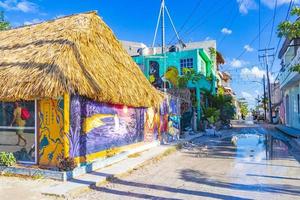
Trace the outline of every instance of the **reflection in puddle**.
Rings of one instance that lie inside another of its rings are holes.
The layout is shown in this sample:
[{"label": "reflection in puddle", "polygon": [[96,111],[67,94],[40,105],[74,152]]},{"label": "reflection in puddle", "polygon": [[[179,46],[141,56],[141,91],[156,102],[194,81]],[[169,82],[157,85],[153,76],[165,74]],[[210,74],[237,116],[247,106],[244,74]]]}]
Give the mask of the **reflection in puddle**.
[{"label": "reflection in puddle", "polygon": [[236,159],[243,161],[262,162],[260,161],[267,160],[287,159],[290,157],[289,150],[288,146],[284,142],[277,138],[276,138],[269,134],[250,133],[250,134],[246,133],[244,134],[240,134],[232,136],[232,142],[236,147]]}]

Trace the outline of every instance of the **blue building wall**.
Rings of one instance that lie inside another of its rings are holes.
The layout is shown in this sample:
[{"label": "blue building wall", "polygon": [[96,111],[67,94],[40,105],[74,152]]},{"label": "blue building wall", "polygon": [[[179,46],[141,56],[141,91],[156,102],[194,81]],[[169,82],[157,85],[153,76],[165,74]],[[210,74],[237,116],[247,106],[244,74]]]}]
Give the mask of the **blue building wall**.
[{"label": "blue building wall", "polygon": [[[199,87],[208,90],[212,90],[214,93],[213,89],[216,85],[216,74],[214,64],[212,60],[208,54],[202,49],[196,49],[192,50],[183,51],[175,52],[168,52],[164,54],[160,54],[145,56],[141,56],[133,57],[134,61],[138,64],[143,71],[146,77],[150,80],[151,78],[151,66],[150,68],[151,63],[156,62],[160,65],[157,74],[162,79],[169,67],[176,67],[180,75],[184,74],[183,73],[179,62],[183,59],[193,59],[193,69],[197,72],[203,74],[206,78],[210,77],[213,81],[200,80],[198,84]],[[194,85],[189,83],[189,87],[197,87]]]},{"label": "blue building wall", "polygon": [[200,123],[201,119],[201,94],[208,91],[212,93],[212,94],[216,94],[217,81],[216,76],[216,57],[211,58],[203,49],[194,49],[192,50],[173,52],[168,52],[164,54],[149,55],[133,57],[134,61],[138,64],[143,71],[145,75],[148,79],[155,87],[160,88],[165,87],[164,82],[166,81],[164,77],[166,73],[170,67],[176,68],[179,76],[183,74],[181,64],[183,59],[184,60],[190,63],[192,58],[192,65],[189,65],[194,71],[203,75],[203,78],[202,78],[196,82],[189,81],[186,88],[194,89],[196,96],[197,106],[196,104],[197,116],[197,122]]}]

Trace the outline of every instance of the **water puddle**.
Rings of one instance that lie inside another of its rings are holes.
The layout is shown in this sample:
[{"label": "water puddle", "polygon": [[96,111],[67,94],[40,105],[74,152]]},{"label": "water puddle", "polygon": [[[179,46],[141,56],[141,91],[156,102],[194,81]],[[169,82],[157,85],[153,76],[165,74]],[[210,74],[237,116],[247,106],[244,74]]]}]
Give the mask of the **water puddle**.
[{"label": "water puddle", "polygon": [[270,134],[266,133],[260,133],[252,129],[245,133],[237,134],[232,137],[231,141],[236,147],[236,159],[244,161],[256,162],[260,162],[266,160],[294,159],[292,155],[290,155],[289,148],[288,144],[282,140],[278,138],[276,138]]}]

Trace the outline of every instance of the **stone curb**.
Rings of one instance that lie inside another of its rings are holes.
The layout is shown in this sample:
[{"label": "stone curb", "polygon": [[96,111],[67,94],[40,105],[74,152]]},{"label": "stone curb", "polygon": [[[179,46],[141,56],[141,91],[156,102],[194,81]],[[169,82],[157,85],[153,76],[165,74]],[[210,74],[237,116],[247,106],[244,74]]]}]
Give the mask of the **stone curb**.
[{"label": "stone curb", "polygon": [[159,145],[159,142],[154,142],[146,144],[145,144],[139,147],[134,148],[109,158],[95,160],[95,161],[86,165],[82,166],[76,168],[72,171],[65,172],[42,169],[37,169],[29,167],[6,167],[0,166],[0,173],[6,173],[19,175],[30,176],[42,176],[43,178],[47,178],[56,180],[61,181],[66,181],[96,170],[97,170],[121,161],[125,159],[129,156],[136,153],[148,150]]},{"label": "stone curb", "polygon": [[[161,151],[155,154],[148,156],[143,160],[132,165],[126,168],[126,166],[121,166],[122,169],[116,173],[110,174],[102,174],[100,178],[98,175],[96,180],[91,174],[91,179],[87,178],[83,180],[71,180],[64,183],[66,185],[57,186],[57,188],[52,189],[46,188],[41,194],[48,196],[53,196],[62,198],[66,198],[75,196],[90,189],[100,186],[108,182],[114,178],[121,177],[126,175],[132,171],[143,166],[150,161],[154,160],[159,159],[170,154],[171,153],[176,151],[177,145],[183,142],[189,141],[202,136],[202,134],[198,134],[187,138],[182,139],[167,146]],[[155,147],[147,149],[151,151]],[[111,166],[116,166],[119,164],[116,163]],[[164,148],[164,144],[159,147]],[[102,173],[100,172],[93,172],[95,173]],[[139,152],[134,152],[137,153]]]}]

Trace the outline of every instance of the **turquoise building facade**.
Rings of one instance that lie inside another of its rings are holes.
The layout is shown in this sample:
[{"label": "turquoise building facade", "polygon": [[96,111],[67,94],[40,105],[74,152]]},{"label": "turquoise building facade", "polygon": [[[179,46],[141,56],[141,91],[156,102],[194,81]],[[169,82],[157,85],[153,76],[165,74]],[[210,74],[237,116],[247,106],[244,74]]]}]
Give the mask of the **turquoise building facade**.
[{"label": "turquoise building facade", "polygon": [[197,49],[187,50],[171,52],[167,52],[163,54],[133,56],[134,61],[138,64],[150,82],[157,88],[163,88],[165,87],[170,88],[175,87],[167,81],[165,76],[171,68],[176,68],[178,76],[183,76],[185,69],[193,69],[196,73],[204,76],[196,81],[189,81],[187,85],[188,89],[194,90],[196,98],[197,123],[200,123],[201,119],[201,100],[203,104],[203,96],[205,92],[209,92],[212,94],[216,94],[217,89],[216,62],[216,56],[212,53],[208,54],[204,49],[201,48]]}]

